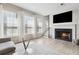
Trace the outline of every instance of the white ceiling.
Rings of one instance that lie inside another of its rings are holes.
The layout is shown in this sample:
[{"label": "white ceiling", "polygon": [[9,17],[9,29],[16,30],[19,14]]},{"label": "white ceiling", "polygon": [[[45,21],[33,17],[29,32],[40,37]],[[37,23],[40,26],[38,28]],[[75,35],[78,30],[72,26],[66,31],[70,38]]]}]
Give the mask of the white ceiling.
[{"label": "white ceiling", "polygon": [[52,13],[54,14],[62,11],[66,11],[69,10],[67,11],[78,8],[79,4],[77,3],[64,3],[63,7],[62,5],[61,7],[60,3],[13,3],[13,4],[28,10],[36,13],[41,15],[46,16]]}]

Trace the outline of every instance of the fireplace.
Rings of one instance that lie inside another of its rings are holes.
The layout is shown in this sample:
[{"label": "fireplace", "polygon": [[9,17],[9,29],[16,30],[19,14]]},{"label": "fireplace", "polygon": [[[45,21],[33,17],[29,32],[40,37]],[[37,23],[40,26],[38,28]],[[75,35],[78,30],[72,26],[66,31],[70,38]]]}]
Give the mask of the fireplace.
[{"label": "fireplace", "polygon": [[55,39],[59,39],[67,41],[70,41],[71,43],[72,39],[72,29],[55,29]]}]

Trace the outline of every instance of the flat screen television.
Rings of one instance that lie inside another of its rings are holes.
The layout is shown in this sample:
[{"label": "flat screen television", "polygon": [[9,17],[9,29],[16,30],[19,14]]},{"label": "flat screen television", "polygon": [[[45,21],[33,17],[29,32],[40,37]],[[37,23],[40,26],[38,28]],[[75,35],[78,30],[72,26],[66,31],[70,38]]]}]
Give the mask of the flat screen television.
[{"label": "flat screen television", "polygon": [[72,11],[70,11],[63,13],[54,15],[53,18],[53,23],[63,23],[68,22],[72,22]]}]

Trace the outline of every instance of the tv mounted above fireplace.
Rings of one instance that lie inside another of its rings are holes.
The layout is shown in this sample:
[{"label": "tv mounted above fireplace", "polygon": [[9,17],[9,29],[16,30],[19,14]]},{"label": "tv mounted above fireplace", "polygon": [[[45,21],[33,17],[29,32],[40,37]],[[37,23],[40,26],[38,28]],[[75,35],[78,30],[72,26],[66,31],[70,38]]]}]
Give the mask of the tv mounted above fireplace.
[{"label": "tv mounted above fireplace", "polygon": [[72,22],[72,11],[67,11],[69,12],[60,13],[62,14],[57,14],[53,16],[53,23],[63,23],[68,22]]}]

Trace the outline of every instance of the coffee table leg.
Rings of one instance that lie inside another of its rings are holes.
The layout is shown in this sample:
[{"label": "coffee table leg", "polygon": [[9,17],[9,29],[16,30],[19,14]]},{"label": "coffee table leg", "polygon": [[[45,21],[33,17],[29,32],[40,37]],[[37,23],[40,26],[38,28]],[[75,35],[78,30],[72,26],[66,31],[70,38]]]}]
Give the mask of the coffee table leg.
[{"label": "coffee table leg", "polygon": [[27,43],[27,45],[26,45],[24,40],[23,39],[23,43],[25,51],[26,51],[30,43],[30,39]]}]

